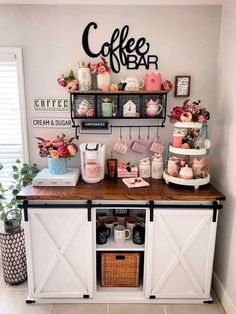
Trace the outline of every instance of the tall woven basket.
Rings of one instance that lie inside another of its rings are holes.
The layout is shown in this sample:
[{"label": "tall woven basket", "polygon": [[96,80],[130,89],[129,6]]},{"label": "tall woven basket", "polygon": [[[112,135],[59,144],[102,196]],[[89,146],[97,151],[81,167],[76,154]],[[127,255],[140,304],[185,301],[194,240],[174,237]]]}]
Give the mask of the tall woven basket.
[{"label": "tall woven basket", "polygon": [[101,286],[106,287],[137,287],[139,284],[139,273],[140,257],[140,253],[126,253],[128,252],[120,253],[116,253],[111,252],[107,253],[101,253]]},{"label": "tall woven basket", "polygon": [[27,279],[26,253],[25,246],[25,240],[24,231],[25,230],[21,229],[13,233],[7,233],[1,230],[0,233],[0,243],[2,259],[3,266],[4,280],[11,285],[15,285],[19,284],[23,282]]}]

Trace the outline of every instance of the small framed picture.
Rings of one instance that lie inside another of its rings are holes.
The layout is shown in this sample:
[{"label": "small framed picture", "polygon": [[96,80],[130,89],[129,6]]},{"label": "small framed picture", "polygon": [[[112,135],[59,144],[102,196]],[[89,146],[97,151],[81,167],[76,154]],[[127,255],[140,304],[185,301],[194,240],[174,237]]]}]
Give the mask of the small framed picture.
[{"label": "small framed picture", "polygon": [[175,89],[174,96],[177,97],[186,97],[190,96],[190,92],[191,76],[185,75],[181,75],[183,76],[176,76],[175,79]]}]

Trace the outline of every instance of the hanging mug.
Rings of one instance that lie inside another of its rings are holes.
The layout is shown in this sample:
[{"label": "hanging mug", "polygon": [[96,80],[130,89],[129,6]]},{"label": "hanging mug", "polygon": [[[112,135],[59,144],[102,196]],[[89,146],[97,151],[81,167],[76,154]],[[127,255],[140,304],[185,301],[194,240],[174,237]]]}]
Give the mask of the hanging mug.
[{"label": "hanging mug", "polygon": [[142,139],[135,139],[132,143],[130,149],[131,150],[137,153],[142,154],[145,152],[146,146],[146,145]]},{"label": "hanging mug", "polygon": [[165,148],[163,141],[160,142],[158,139],[159,138],[155,138],[150,147],[149,150],[154,153],[158,154],[162,154],[164,152]]},{"label": "hanging mug", "polygon": [[114,145],[113,148],[114,151],[119,153],[121,154],[125,154],[127,152],[128,146],[126,141],[121,138],[120,137]]}]

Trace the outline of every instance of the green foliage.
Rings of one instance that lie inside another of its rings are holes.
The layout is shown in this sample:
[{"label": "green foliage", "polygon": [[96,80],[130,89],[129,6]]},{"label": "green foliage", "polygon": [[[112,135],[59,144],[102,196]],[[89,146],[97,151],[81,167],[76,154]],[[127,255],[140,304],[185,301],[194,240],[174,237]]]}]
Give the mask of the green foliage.
[{"label": "green foliage", "polygon": [[[21,214],[21,210],[18,206],[20,202],[15,198],[19,193],[25,186],[29,184],[39,171],[36,164],[30,165],[26,163],[21,164],[21,160],[17,159],[12,167],[13,172],[12,177],[14,181],[14,184],[5,189],[0,181],[0,219],[5,220],[9,218],[14,220],[12,221],[14,226],[20,224],[22,215]],[[10,200],[5,198],[6,192],[11,192],[11,196]],[[0,171],[3,167],[0,163]]]}]

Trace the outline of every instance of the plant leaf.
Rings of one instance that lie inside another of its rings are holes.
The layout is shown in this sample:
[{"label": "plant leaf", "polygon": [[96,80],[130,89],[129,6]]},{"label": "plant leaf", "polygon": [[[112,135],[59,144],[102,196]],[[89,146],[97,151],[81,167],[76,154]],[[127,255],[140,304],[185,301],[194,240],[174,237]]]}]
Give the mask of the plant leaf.
[{"label": "plant leaf", "polygon": [[14,174],[13,177],[16,181],[17,180],[19,179],[19,174]]}]

